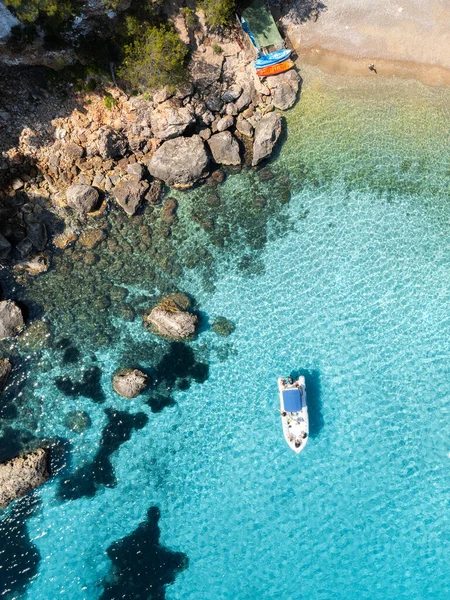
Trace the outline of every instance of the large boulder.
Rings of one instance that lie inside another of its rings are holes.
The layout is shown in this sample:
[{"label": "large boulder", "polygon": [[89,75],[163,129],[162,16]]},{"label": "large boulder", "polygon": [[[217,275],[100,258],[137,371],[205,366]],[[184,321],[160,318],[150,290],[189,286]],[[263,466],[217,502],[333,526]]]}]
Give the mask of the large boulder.
[{"label": "large boulder", "polygon": [[256,166],[263,160],[270,156],[281,133],[282,125],[282,120],[280,115],[274,112],[265,115],[255,126],[255,135],[253,147],[253,156],[252,165]]},{"label": "large boulder", "polygon": [[241,159],[239,151],[239,145],[235,137],[228,131],[223,131],[225,132],[218,133],[212,136],[208,141],[209,146],[215,162],[219,164],[228,165],[241,165]]},{"label": "large boulder", "polygon": [[272,102],[275,107],[281,110],[286,110],[290,108],[295,104],[300,86],[301,79],[296,70],[292,69],[284,73],[268,78],[267,85],[271,90],[272,94]]},{"label": "large boulder", "polygon": [[1,234],[0,235],[0,260],[5,259],[7,258],[12,248],[12,247],[9,241]]},{"label": "large boulder", "polygon": [[97,143],[98,152],[103,159],[115,159],[123,157],[127,153],[128,145],[124,136],[111,129],[104,129],[100,131]]},{"label": "large boulder", "polygon": [[290,108],[295,104],[297,96],[297,91],[294,86],[287,82],[283,82],[273,91],[272,100],[273,105],[277,108],[281,110],[286,110]]},{"label": "large boulder", "polygon": [[31,242],[35,250],[39,251],[43,251],[47,243],[48,238],[47,234],[47,230],[45,224],[41,222],[29,222],[26,227],[26,233],[28,238]]},{"label": "large boulder", "polygon": [[136,212],[143,198],[149,187],[148,183],[144,181],[138,181],[134,178],[122,180],[118,185],[113,188],[112,193],[118,204],[124,209],[127,214],[132,215]]},{"label": "large boulder", "polygon": [[0,358],[0,393],[5,387],[8,379],[12,369],[12,365],[10,361],[6,358],[2,358],[1,360]]},{"label": "large boulder", "polygon": [[218,132],[222,132],[228,129],[234,125],[234,120],[233,116],[229,115],[226,115],[220,119],[217,123],[216,127]]},{"label": "large boulder", "polygon": [[47,449],[41,448],[38,449],[0,464],[0,508],[5,508],[12,501],[17,498],[25,495],[30,491],[42,485],[49,478]]},{"label": "large boulder", "polygon": [[20,308],[11,300],[0,301],[0,339],[10,338],[15,336],[21,332],[24,327],[24,319]]},{"label": "large boulder", "polygon": [[157,306],[144,316],[144,325],[149,331],[167,339],[178,341],[189,339],[195,336],[198,319],[196,315],[189,311],[190,305],[190,301],[188,297],[183,294],[173,294],[162,299]]},{"label": "large boulder", "polygon": [[149,163],[148,168],[152,176],[165,182],[167,185],[177,187],[189,187],[202,178],[208,175],[209,171],[209,160],[203,140],[197,135],[187,138],[181,137],[164,142],[158,150],[156,150]]},{"label": "large boulder", "polygon": [[238,116],[236,123],[236,129],[243,135],[250,138],[253,137],[254,129],[250,122],[241,115]]},{"label": "large boulder", "polygon": [[99,193],[97,189],[91,186],[84,184],[73,184],[66,190],[66,199],[68,205],[81,215],[85,215],[87,213],[95,211],[99,203]]},{"label": "large boulder", "polygon": [[115,374],[113,378],[113,387],[115,392],[124,397],[129,399],[137,397],[146,387],[148,378],[146,374],[136,369],[124,369]]},{"label": "large boulder", "polygon": [[155,137],[165,140],[177,137],[183,134],[189,125],[195,123],[195,115],[193,107],[189,105],[180,107],[169,100],[156,106],[151,115],[151,126]]}]

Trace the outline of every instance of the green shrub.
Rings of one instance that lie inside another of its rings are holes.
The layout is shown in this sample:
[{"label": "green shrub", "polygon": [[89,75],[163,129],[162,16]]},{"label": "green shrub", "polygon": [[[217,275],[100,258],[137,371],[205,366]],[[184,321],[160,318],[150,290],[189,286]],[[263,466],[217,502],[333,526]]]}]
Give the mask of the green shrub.
[{"label": "green shrub", "polygon": [[75,11],[76,0],[5,0],[5,5],[13,9],[19,20],[25,23],[31,23],[37,20],[39,16],[53,17],[63,21],[69,18]]},{"label": "green shrub", "polygon": [[112,110],[114,108],[113,107],[117,106],[118,102],[118,100],[111,95],[112,94],[107,93],[104,98],[104,102],[105,106],[108,110]]},{"label": "green shrub", "polygon": [[167,26],[160,27],[148,26],[144,34],[135,41],[124,48],[124,60],[118,72],[118,76],[128,82],[133,88],[141,90],[148,88],[152,89],[166,86],[173,88],[186,79],[186,69],[185,65],[189,47],[182,43],[175,31]]},{"label": "green shrub", "polygon": [[191,8],[187,7],[181,9],[182,14],[185,21],[186,26],[188,30],[194,30],[197,25],[197,18],[195,12]]},{"label": "green shrub", "polygon": [[214,29],[221,28],[229,28],[232,23],[235,10],[235,0],[202,0],[200,6],[204,11],[206,20],[209,26]]},{"label": "green shrub", "polygon": [[221,54],[223,53],[223,49],[219,44],[215,43],[214,43],[212,47],[215,54]]}]

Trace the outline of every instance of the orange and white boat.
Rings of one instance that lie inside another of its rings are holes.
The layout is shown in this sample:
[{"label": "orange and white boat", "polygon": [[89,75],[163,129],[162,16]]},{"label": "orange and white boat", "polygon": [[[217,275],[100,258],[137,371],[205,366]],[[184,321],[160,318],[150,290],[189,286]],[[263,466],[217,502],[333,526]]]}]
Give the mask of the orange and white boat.
[{"label": "orange and white boat", "polygon": [[265,77],[278,74],[286,71],[290,69],[294,66],[294,62],[290,59],[288,59],[279,63],[267,66],[256,70],[257,75],[261,77]]}]

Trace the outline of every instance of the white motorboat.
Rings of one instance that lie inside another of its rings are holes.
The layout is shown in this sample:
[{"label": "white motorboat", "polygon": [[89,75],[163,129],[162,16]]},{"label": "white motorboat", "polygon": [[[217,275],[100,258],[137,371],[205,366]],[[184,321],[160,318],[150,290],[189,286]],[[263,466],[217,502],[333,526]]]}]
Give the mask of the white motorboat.
[{"label": "white motorboat", "polygon": [[306,393],[305,378],[301,376],[295,381],[291,378],[278,378],[278,384],[280,399],[280,411],[284,436],[289,446],[294,452],[299,453],[303,450],[307,442],[309,434],[309,425]]}]

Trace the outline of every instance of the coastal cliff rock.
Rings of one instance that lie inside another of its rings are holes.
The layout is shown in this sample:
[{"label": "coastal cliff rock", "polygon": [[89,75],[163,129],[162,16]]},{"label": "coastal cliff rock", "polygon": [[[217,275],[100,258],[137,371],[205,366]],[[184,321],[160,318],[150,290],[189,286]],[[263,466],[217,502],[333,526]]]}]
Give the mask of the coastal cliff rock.
[{"label": "coastal cliff rock", "polygon": [[207,143],[208,143],[215,162],[219,164],[228,165],[241,165],[241,160],[238,143],[235,137],[228,131],[224,131],[211,136]]},{"label": "coastal cliff rock", "polygon": [[49,474],[47,466],[47,451],[43,447],[23,455],[15,458],[7,462],[0,464],[0,508],[5,508],[12,501],[17,498],[25,495],[30,491],[37,488],[47,481]]},{"label": "coastal cliff rock", "polygon": [[115,392],[124,397],[129,399],[137,397],[146,387],[148,378],[146,374],[136,369],[126,369],[120,371],[113,376],[113,388]]},{"label": "coastal cliff rock", "polygon": [[0,359],[0,393],[5,387],[8,379],[12,369],[12,365],[9,359],[3,358],[4,359]]},{"label": "coastal cliff rock", "polygon": [[117,132],[111,129],[105,129],[100,132],[97,142],[98,153],[104,160],[111,159],[120,158],[126,154],[128,146],[126,139]]},{"label": "coastal cliff rock", "polygon": [[132,179],[122,180],[118,185],[113,188],[112,193],[117,202],[124,210],[129,215],[134,215],[138,208],[143,198],[149,187],[148,183],[144,181],[138,181],[133,177]]},{"label": "coastal cliff rock", "polygon": [[153,155],[149,163],[148,168],[152,176],[163,181],[168,185],[176,187],[189,187],[209,173],[209,160],[203,140],[196,134],[190,138],[177,138],[166,141],[162,145]]},{"label": "coastal cliff rock", "polygon": [[165,140],[177,137],[183,134],[189,125],[193,124],[195,121],[194,109],[189,105],[182,107],[176,107],[170,100],[156,106],[151,115],[151,125],[153,133],[157,138]]},{"label": "coastal cliff rock", "polygon": [[281,133],[282,125],[282,121],[281,116],[274,112],[265,115],[255,126],[255,137],[253,147],[253,156],[252,165],[254,166],[258,165],[261,161],[270,156]]},{"label": "coastal cliff rock", "polygon": [[89,185],[83,184],[73,184],[66,190],[66,196],[67,204],[78,213],[82,215],[95,211],[99,202],[99,193],[97,189]]},{"label": "coastal cliff rock", "polygon": [[272,102],[275,107],[281,110],[286,110],[290,108],[295,104],[300,85],[300,76],[293,68],[289,71],[278,75],[274,77],[268,78],[267,85],[272,92]]},{"label": "coastal cliff rock", "polygon": [[10,338],[19,334],[24,327],[24,319],[20,308],[11,300],[0,301],[0,339]]},{"label": "coastal cliff rock", "polygon": [[158,305],[151,310],[148,314],[144,315],[144,326],[150,331],[167,339],[176,341],[189,339],[195,336],[198,317],[189,311],[191,303],[188,297],[183,294],[173,294],[162,299]]}]

